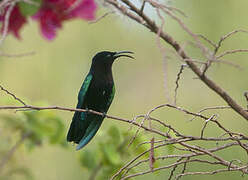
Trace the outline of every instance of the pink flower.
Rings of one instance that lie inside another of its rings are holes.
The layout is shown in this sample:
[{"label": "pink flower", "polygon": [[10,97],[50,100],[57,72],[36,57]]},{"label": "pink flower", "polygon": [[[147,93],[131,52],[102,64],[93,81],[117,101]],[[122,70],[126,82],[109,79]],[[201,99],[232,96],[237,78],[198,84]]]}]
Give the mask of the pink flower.
[{"label": "pink flower", "polygon": [[[8,33],[13,33],[19,40],[20,38],[19,31],[27,21],[26,22],[26,18],[21,14],[18,6],[16,4],[11,12],[9,19],[8,29]],[[2,21],[3,22],[1,28],[1,30],[2,34],[5,26],[5,17],[6,13],[10,7],[9,5],[8,7],[6,7],[2,15],[0,15],[0,21]]]},{"label": "pink flower", "polygon": [[79,18],[87,20],[91,20],[95,19],[95,15],[96,5],[94,2],[95,1],[89,0],[83,0],[76,8],[72,10],[70,14],[71,14],[71,16],[75,17],[79,17]]},{"label": "pink flower", "polygon": [[97,7],[94,1],[95,0],[81,0],[80,2],[76,2],[79,0],[43,0],[42,5],[40,9],[33,17],[34,19],[39,21],[42,34],[46,39],[51,40],[55,38],[57,29],[63,28],[62,27],[62,22],[68,20],[76,18],[79,18],[87,20],[91,20],[95,18],[95,12]]}]

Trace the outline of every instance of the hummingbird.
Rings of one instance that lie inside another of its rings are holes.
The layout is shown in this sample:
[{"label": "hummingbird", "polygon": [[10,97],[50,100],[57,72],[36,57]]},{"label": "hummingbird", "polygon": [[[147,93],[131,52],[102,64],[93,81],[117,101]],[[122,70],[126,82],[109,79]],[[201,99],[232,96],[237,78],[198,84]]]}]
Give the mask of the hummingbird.
[{"label": "hummingbird", "polygon": [[[118,58],[123,57],[134,58],[128,54],[133,54],[133,52],[129,51],[111,52],[107,51],[103,51],[98,53],[93,57],[91,66],[89,72],[86,77],[80,89],[78,96],[78,102],[76,108],[79,109],[86,109],[86,112],[75,112],[67,135],[67,142],[73,142],[77,144],[76,150],[79,150],[88,144],[92,138],[93,138],[100,127],[111,104],[113,100],[115,93],[115,85],[113,80],[112,69],[112,65],[114,61]],[[98,115],[88,112],[88,109],[103,113],[103,115]]]}]

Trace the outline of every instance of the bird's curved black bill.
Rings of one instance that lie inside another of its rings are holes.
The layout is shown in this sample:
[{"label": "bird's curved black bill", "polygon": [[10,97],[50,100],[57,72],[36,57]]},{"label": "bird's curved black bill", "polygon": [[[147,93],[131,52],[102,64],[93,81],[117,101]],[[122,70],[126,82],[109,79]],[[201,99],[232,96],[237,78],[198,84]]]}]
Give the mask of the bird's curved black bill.
[{"label": "bird's curved black bill", "polygon": [[130,54],[135,54],[133,52],[129,51],[119,51],[121,52],[116,52],[113,57],[116,59],[117,58],[122,57],[126,57],[134,59],[135,58],[127,54],[129,53]]}]

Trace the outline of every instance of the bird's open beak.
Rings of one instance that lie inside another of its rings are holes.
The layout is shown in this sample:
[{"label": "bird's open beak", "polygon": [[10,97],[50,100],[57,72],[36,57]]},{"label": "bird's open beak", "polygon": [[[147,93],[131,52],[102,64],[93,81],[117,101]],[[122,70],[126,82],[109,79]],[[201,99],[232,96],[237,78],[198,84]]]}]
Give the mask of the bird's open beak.
[{"label": "bird's open beak", "polygon": [[116,52],[113,57],[116,59],[116,58],[123,57],[128,57],[133,59],[135,58],[131,56],[126,54],[126,53],[135,54],[133,52],[129,51],[119,51],[121,52]]}]

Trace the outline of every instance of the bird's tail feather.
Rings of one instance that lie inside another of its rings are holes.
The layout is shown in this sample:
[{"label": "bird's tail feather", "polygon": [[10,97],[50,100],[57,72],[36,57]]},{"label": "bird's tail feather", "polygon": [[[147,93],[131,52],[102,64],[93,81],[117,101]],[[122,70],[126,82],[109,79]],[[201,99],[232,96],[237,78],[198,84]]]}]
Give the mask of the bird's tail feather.
[{"label": "bird's tail feather", "polygon": [[73,119],[70,126],[67,136],[67,141],[71,142],[72,141],[76,143],[80,143],[79,142],[81,139],[83,135],[81,136],[79,135],[84,134],[85,128],[83,126],[84,122],[83,124],[80,120],[80,113],[78,112],[76,112],[73,117]]},{"label": "bird's tail feather", "polygon": [[74,141],[75,135],[75,121],[72,121],[72,122],[69,129],[67,136],[67,141],[69,142]]},{"label": "bird's tail feather", "polygon": [[76,148],[76,150],[78,150],[82,148],[89,143],[92,138],[93,138],[100,127],[102,123],[103,119],[104,118],[99,119],[99,115],[98,117],[94,119],[94,120],[90,122],[90,124],[87,129],[85,134],[81,140],[80,141]]}]

